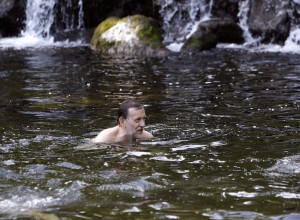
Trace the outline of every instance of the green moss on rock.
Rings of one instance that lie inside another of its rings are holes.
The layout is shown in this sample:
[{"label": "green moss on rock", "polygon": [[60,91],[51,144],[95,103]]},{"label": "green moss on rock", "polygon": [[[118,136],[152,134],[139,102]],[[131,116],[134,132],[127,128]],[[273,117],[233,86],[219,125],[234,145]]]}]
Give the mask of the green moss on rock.
[{"label": "green moss on rock", "polygon": [[[109,18],[102,22],[96,29],[93,36],[91,43],[91,48],[102,52],[113,53],[118,53],[138,55],[145,55],[149,56],[156,55],[162,55],[167,54],[167,51],[162,43],[161,31],[157,23],[154,19],[140,15],[135,15],[133,16],[128,16],[121,19],[114,17]],[[104,33],[112,28],[114,25],[114,30],[107,35],[103,36]],[[128,36],[131,36],[131,39],[128,39]],[[107,36],[111,36],[109,40]],[[117,34],[117,36],[113,35]]]},{"label": "green moss on rock", "polygon": [[104,21],[99,24],[97,28],[96,28],[91,41],[91,47],[94,48],[98,48],[98,46],[102,46],[106,44],[106,43],[101,41],[101,35],[112,27],[117,24],[120,19],[121,18],[115,17],[111,17],[109,18],[108,18]]},{"label": "green moss on rock", "polygon": [[161,47],[162,45],[162,39],[161,35],[157,29],[153,26],[150,26],[146,29],[140,30],[138,33],[138,37],[142,39],[143,39],[144,42],[148,44],[153,44],[154,46]]},{"label": "green moss on rock", "polygon": [[211,32],[207,30],[201,30],[203,31],[199,31],[188,39],[188,40],[184,45],[182,48],[182,51],[187,52],[194,52],[206,50],[216,47],[216,46],[218,39],[216,35]]},{"label": "green moss on rock", "polygon": [[160,30],[156,21],[149,17],[146,17],[142,15],[133,15],[135,16],[131,16],[124,18],[126,19],[130,19],[130,21],[134,29],[136,29],[138,38],[142,41],[148,45],[151,44],[154,46],[158,47],[162,47],[162,39]]}]

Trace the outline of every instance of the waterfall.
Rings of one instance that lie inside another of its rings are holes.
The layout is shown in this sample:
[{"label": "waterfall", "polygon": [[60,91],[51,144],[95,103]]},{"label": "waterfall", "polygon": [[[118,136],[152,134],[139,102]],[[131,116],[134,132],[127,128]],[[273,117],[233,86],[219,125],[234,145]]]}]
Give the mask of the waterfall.
[{"label": "waterfall", "polygon": [[[83,10],[83,4],[82,0],[80,0],[78,1],[78,5],[73,5],[73,4],[72,0],[67,0],[66,4],[61,7],[60,12],[62,18],[60,22],[64,25],[65,28],[63,29],[66,31],[79,30],[84,28],[84,24],[83,19],[84,15]],[[78,15],[73,14],[75,13],[70,13],[77,7],[78,7]],[[77,19],[74,17],[78,17],[78,18],[77,22],[75,19]]]},{"label": "waterfall", "polygon": [[242,28],[244,37],[247,46],[248,45],[253,45],[257,44],[260,40],[259,38],[253,38],[249,30],[248,24],[247,24],[249,8],[249,0],[242,0],[244,1],[239,1],[239,11],[238,15],[239,21],[239,26]]},{"label": "waterfall", "polygon": [[[283,46],[279,45],[269,44],[263,44],[261,43],[261,39],[260,37],[254,38],[251,34],[247,23],[248,17],[248,13],[250,9],[250,0],[243,0],[239,2],[239,11],[238,15],[239,19],[239,24],[242,29],[244,32],[244,36],[245,42],[243,46],[247,48],[252,48],[257,51],[283,52],[288,52],[299,53],[300,51],[300,26],[296,23],[298,22],[292,22],[292,23],[289,36],[286,40]],[[295,6],[294,6],[296,10],[294,11],[298,11],[297,8],[300,4],[300,0],[293,0]],[[291,17],[292,21],[295,17]]]},{"label": "waterfall", "polygon": [[[293,16],[292,22],[293,20],[292,25],[289,36],[286,41],[285,44],[284,49],[287,51],[292,51],[296,50],[300,51],[300,25],[298,20],[298,23],[294,17]],[[293,0],[293,4],[295,13],[296,13],[296,17],[299,17],[300,15],[300,0]]]},{"label": "waterfall", "polygon": [[[12,47],[18,49],[29,47],[59,46],[76,46],[82,44],[82,41],[70,42],[68,40],[55,42],[52,34],[51,29],[56,29],[59,31],[71,31],[84,29],[84,25],[83,18],[84,15],[83,10],[83,0],[78,0],[78,5],[74,5],[74,1],[70,0],[27,0],[26,10],[26,14],[25,29],[21,32],[21,36],[17,38],[4,38],[0,39],[0,48],[8,48]],[[55,7],[60,8],[60,16],[61,17],[57,18],[57,8],[55,12]],[[60,27],[56,27],[57,23]],[[73,13],[77,13],[78,10],[78,15]]]},{"label": "waterfall", "polygon": [[171,0],[159,0],[160,8],[160,13],[163,19],[164,43],[167,47],[169,49],[173,51],[180,51],[180,50],[184,43],[197,29],[199,23],[210,18],[210,11],[212,4],[213,0],[210,0],[207,4],[207,0],[185,0],[181,1]]},{"label": "waterfall", "polygon": [[79,13],[78,24],[77,29],[83,29],[84,27],[84,19],[83,21],[84,15],[83,8],[83,4],[82,0],[79,0],[78,4],[79,8]]},{"label": "waterfall", "polygon": [[52,24],[54,20],[53,9],[55,4],[55,0],[28,0],[27,2],[26,13],[26,27],[24,32],[22,32],[22,35],[28,35],[36,37],[40,37],[48,39],[51,37],[50,34],[50,29]]}]

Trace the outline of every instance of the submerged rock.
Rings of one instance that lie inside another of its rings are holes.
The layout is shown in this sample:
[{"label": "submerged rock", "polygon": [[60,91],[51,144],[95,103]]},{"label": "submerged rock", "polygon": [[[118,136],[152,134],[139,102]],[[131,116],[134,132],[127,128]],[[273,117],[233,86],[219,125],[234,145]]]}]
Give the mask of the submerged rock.
[{"label": "submerged rock", "polygon": [[164,47],[162,43],[162,37],[156,21],[151,18],[140,15],[136,15],[132,16],[129,16],[121,19],[116,17],[111,17],[102,22],[96,29],[93,36],[91,43],[91,48],[98,51],[111,54],[118,54],[137,55],[154,56],[158,56],[167,54],[167,51]]}]

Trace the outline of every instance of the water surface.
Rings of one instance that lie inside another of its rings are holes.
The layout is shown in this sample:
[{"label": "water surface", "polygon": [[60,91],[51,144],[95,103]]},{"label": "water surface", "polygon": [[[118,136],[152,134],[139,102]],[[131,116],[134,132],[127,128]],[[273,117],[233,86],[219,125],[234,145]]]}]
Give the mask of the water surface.
[{"label": "water surface", "polygon": [[[251,53],[244,51],[225,49],[218,49],[193,55],[172,55],[166,58],[116,57],[101,55],[84,47],[66,48],[53,48],[16,50],[6,49],[0,50],[0,130],[1,134],[0,149],[0,219],[15,218],[32,218],[47,215],[64,219],[274,219],[300,219],[299,192],[300,153],[299,146],[300,110],[300,67],[298,55],[274,53]],[[128,97],[137,99],[145,105],[147,116],[147,129],[156,137],[152,140],[140,142],[133,146],[93,144],[88,141],[103,129],[115,125],[118,104]]]}]

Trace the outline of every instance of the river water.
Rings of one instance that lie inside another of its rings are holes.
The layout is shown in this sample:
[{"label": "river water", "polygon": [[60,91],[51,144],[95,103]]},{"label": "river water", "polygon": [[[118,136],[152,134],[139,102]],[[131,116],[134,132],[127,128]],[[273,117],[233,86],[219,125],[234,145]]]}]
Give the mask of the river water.
[{"label": "river water", "polygon": [[[221,48],[192,55],[173,55],[163,58],[149,58],[100,55],[83,46],[70,48],[10,49],[0,49],[0,125],[0,159],[0,219],[172,219],[300,219],[300,110],[300,73],[299,55],[286,53],[258,53],[242,50]],[[155,136],[154,140],[139,142],[134,146],[94,144],[89,141],[103,129],[115,125],[118,103],[129,97],[136,99],[145,105],[147,117],[147,130]]]}]

